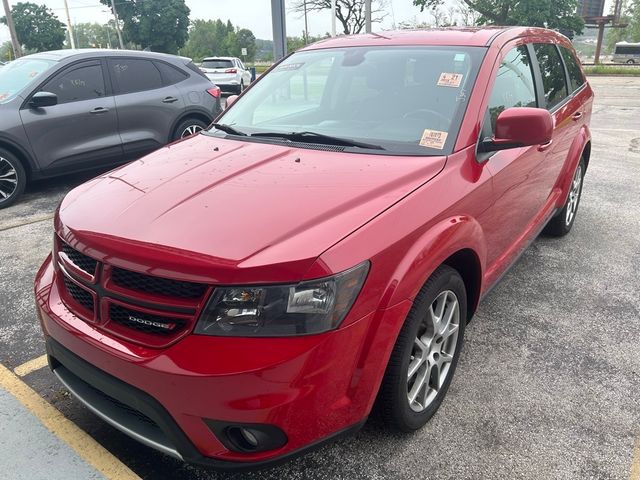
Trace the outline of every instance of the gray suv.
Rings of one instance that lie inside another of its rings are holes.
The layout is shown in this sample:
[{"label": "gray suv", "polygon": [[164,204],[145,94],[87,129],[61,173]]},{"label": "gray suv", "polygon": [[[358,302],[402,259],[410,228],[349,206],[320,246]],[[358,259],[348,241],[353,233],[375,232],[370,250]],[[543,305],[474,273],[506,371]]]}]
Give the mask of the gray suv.
[{"label": "gray suv", "polygon": [[172,141],[191,135],[204,128],[221,112],[220,90],[187,58],[147,52],[106,50],[64,50],[26,56],[0,68],[0,208],[9,206],[21,195],[28,180],[46,178],[71,172],[104,168],[136,159]]}]

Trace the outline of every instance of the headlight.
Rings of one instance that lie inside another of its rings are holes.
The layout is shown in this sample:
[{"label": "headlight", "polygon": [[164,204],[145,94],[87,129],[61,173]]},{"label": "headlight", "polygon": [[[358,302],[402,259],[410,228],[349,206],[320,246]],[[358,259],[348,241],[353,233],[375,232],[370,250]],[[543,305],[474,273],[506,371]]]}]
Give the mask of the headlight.
[{"label": "headlight", "polygon": [[231,287],[221,287],[216,289],[204,310],[195,330],[196,334],[220,336],[288,336],[320,333],[337,328],[348,313],[362,287],[369,269],[369,261],[334,276],[315,280],[302,282],[294,285]]}]

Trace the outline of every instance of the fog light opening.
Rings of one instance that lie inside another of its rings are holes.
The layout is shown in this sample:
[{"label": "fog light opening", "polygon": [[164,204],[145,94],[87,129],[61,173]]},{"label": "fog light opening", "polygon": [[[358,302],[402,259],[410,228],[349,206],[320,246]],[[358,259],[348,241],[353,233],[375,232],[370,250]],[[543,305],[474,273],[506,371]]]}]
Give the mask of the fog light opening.
[{"label": "fog light opening", "polygon": [[256,453],[280,448],[286,444],[288,439],[285,433],[279,428],[273,425],[263,424],[232,424],[225,422],[205,419],[205,421],[225,447],[232,451],[246,453]]}]

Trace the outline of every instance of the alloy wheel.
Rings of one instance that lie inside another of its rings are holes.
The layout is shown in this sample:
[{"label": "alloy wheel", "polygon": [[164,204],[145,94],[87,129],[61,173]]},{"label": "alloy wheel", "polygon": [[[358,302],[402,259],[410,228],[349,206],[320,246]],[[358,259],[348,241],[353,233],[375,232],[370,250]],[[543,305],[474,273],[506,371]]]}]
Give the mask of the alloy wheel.
[{"label": "alloy wheel", "polygon": [[202,126],[196,125],[189,125],[189,126],[185,128],[181,134],[181,138],[183,138],[188,137],[197,133],[203,130]]},{"label": "alloy wheel", "polygon": [[0,157],[0,201],[6,200],[7,198],[11,197],[18,187],[18,175],[16,170],[13,166],[7,159]]},{"label": "alloy wheel", "polygon": [[460,308],[457,296],[450,289],[440,293],[429,307],[427,315],[420,326],[411,351],[407,377],[407,398],[411,409],[416,412],[422,412],[430,405],[444,384],[451,369],[451,364],[454,358],[458,338],[460,323]]},{"label": "alloy wheel", "polygon": [[567,226],[571,224],[577,210],[578,205],[581,191],[582,177],[582,166],[578,165],[572,181],[571,187],[567,204],[565,222]]}]

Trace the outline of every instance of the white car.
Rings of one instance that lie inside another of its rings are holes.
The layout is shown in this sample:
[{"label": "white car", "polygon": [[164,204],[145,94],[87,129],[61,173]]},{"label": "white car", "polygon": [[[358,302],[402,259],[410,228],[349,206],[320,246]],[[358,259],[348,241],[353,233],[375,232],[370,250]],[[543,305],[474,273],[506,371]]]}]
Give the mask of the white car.
[{"label": "white car", "polygon": [[247,69],[239,58],[235,57],[209,57],[204,59],[200,67],[201,69],[212,82],[218,86],[224,91],[228,91],[240,94],[251,82],[251,72]]}]

